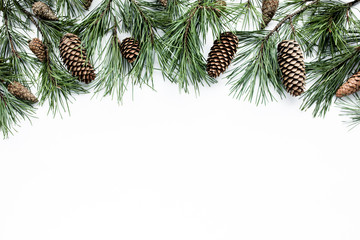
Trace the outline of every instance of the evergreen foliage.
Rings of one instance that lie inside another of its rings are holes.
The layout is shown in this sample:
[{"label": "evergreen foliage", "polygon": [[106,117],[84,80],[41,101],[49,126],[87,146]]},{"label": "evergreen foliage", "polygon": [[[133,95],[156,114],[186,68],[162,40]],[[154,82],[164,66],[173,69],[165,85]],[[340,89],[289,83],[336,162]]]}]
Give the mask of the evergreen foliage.
[{"label": "evergreen foliage", "polygon": [[[40,105],[48,104],[50,113],[59,114],[70,111],[69,105],[75,94],[87,93],[91,90],[96,94],[104,96],[110,95],[121,102],[126,91],[136,85],[156,88],[153,77],[154,71],[161,71],[164,77],[178,86],[181,91],[189,92],[193,89],[198,95],[202,86],[210,86],[218,81],[208,75],[206,68],[206,54],[203,49],[204,44],[219,38],[222,33],[233,32],[239,40],[238,50],[227,75],[231,95],[239,99],[244,99],[260,104],[290,96],[285,91],[278,62],[278,44],[284,40],[294,40],[299,43],[301,49],[311,61],[306,63],[307,81],[307,88],[300,98],[302,102],[301,110],[312,110],[314,116],[325,116],[335,101],[342,110],[342,114],[350,117],[351,126],[360,123],[360,98],[357,94],[339,99],[335,97],[336,90],[351,76],[360,70],[359,42],[360,38],[359,23],[356,7],[360,0],[345,1],[341,0],[290,0],[281,2],[269,26],[263,29],[264,24],[261,10],[262,0],[229,1],[213,0],[170,0],[166,1],[154,0],[104,0],[95,5],[95,0],[88,12],[91,0],[42,0],[57,16],[51,20],[45,20],[34,13],[32,7],[36,0],[2,0],[0,5],[0,129],[6,137],[20,120],[29,119],[34,115],[35,106],[28,102],[18,99],[10,94],[6,87],[15,80],[28,88],[36,89]],[[96,78],[89,86],[82,83],[67,70],[59,55],[60,40],[67,32],[78,35],[87,54],[87,61],[95,64]],[[46,52],[45,60],[41,63],[29,49],[28,42],[35,37],[39,38],[45,46]],[[136,51],[129,62],[124,57],[121,42],[126,38],[130,38],[140,45],[128,46],[128,51]],[[218,62],[222,57],[219,49]]]}]

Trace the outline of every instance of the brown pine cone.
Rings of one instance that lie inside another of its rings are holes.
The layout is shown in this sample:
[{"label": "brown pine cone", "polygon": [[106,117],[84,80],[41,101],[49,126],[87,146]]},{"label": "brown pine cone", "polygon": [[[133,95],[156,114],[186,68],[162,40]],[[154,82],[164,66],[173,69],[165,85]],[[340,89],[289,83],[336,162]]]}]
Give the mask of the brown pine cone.
[{"label": "brown pine cone", "polygon": [[133,63],[136,59],[140,52],[140,45],[138,41],[133,38],[125,38],[120,45],[120,49],[123,56],[129,63]]},{"label": "brown pine cone", "polygon": [[220,40],[215,40],[208,57],[206,70],[209,76],[214,78],[218,77],[222,73],[223,73],[230,64],[236,53],[239,39],[233,33],[229,32],[225,32],[220,35]]},{"label": "brown pine cone", "polygon": [[90,10],[89,9],[91,5],[93,0],[84,0],[84,6],[86,10]]},{"label": "brown pine cone", "polygon": [[40,1],[36,1],[32,6],[33,13],[38,17],[45,20],[58,20],[57,16],[55,14],[48,5]]},{"label": "brown pine cone", "polygon": [[353,75],[338,89],[336,93],[336,97],[341,98],[341,97],[350,95],[360,90],[360,71]]},{"label": "brown pine cone", "polygon": [[78,77],[79,80],[88,84],[95,79],[96,75],[93,66],[88,62],[87,55],[85,49],[81,46],[81,42],[80,38],[76,35],[71,33],[67,33],[61,39],[59,48],[60,50],[60,55],[63,61],[67,68],[72,74],[74,76]]},{"label": "brown pine cone", "polygon": [[167,2],[169,1],[165,0],[159,0],[160,3],[165,7],[167,7]]},{"label": "brown pine cone", "polygon": [[265,28],[272,19],[276,12],[279,4],[279,0],[263,0],[262,5],[262,17],[263,19],[262,28]]},{"label": "brown pine cone", "polygon": [[28,89],[17,81],[13,81],[15,82],[10,83],[7,88],[10,93],[17,98],[21,99],[22,100],[30,101],[30,102],[34,103],[38,102],[38,99],[31,93],[29,89]]},{"label": "brown pine cone", "polygon": [[283,82],[287,91],[294,96],[298,96],[302,94],[305,90],[305,83],[306,75],[304,59],[302,51],[298,43],[294,40],[284,40],[278,44],[278,62],[281,72],[282,72]]},{"label": "brown pine cone", "polygon": [[30,50],[34,53],[41,62],[44,62],[46,58],[46,48],[42,41],[36,37],[29,42],[29,46]]}]

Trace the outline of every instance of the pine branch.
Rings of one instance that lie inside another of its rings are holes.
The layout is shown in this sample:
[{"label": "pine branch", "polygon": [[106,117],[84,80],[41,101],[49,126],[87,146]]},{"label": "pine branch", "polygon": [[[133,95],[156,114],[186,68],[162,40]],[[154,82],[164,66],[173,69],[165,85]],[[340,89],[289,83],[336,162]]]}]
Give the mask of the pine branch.
[{"label": "pine branch", "polygon": [[313,83],[309,89],[305,93],[303,99],[303,103],[300,110],[306,110],[314,106],[313,113],[314,117],[319,116],[325,116],[333,102],[337,89],[353,74],[359,69],[360,65],[359,66],[360,60],[359,47],[352,48],[347,52],[340,53],[332,58],[330,59],[322,59],[308,64],[309,76],[309,81]]},{"label": "pine branch", "polygon": [[[251,102],[254,100],[256,104],[265,104],[269,101],[273,101],[276,99],[272,91],[275,90],[280,97],[284,97],[284,89],[281,80],[281,75],[277,60],[277,43],[279,40],[275,37],[273,37],[274,34],[279,32],[286,22],[290,22],[290,32],[295,35],[296,31],[293,25],[293,18],[300,15],[310,8],[319,3],[319,0],[314,0],[290,14],[288,14],[270,31],[262,31],[236,32],[240,43],[238,52],[240,52],[233,62],[236,67],[232,73],[228,76],[229,80],[228,84],[232,85],[231,90],[231,94],[237,98],[241,99],[243,97]],[[280,36],[287,34],[283,33]]]},{"label": "pine branch", "polygon": [[76,79],[72,77],[62,65],[55,51],[57,45],[60,38],[67,30],[63,26],[65,22],[59,21],[55,24],[50,21],[44,21],[39,18],[35,19],[36,16],[25,9],[18,1],[14,0],[14,3],[19,10],[32,22],[42,37],[45,48],[46,60],[41,65],[39,71],[39,78],[38,91],[40,95],[40,104],[49,103],[49,109],[53,114],[60,113],[60,108],[65,111],[69,111],[69,102],[70,96],[74,93],[78,93],[76,94],[87,92]]},{"label": "pine branch", "polygon": [[60,15],[72,17],[82,16],[87,9],[86,8],[86,0],[57,0],[56,3],[56,7],[57,13],[61,14]]},{"label": "pine branch", "polygon": [[151,43],[154,44],[155,38],[154,29],[153,31],[154,26],[150,23],[148,18],[145,14],[143,10],[141,8],[136,0],[129,0],[135,7],[143,19],[147,28],[148,28],[149,36],[150,34]]},{"label": "pine branch", "polygon": [[6,33],[8,37],[10,43],[11,49],[12,54],[16,57],[20,59],[21,58],[15,48],[15,46],[12,35],[11,34],[9,29],[8,16],[5,11],[4,14],[4,24],[6,31]]},{"label": "pine branch", "polygon": [[351,130],[360,124],[360,98],[358,94],[354,94],[353,96],[350,96],[342,98],[337,101],[337,107],[341,109],[341,113],[340,116],[344,116],[348,118],[346,122],[350,128]]},{"label": "pine branch", "polygon": [[[0,14],[2,14],[2,19],[3,23],[0,27],[0,56],[8,59],[12,63],[13,67],[14,74],[20,76],[24,76],[32,82],[34,82],[34,77],[32,69],[36,61],[27,54],[24,48],[27,44],[26,35],[17,29],[21,29],[25,31],[29,31],[29,28],[20,16],[16,15],[16,9],[13,2],[6,2],[0,10]],[[25,79],[21,80],[22,84],[27,85]]]},{"label": "pine branch", "polygon": [[87,50],[90,60],[95,54],[96,48],[100,54],[101,50],[101,41],[104,37],[109,31],[109,25],[111,27],[110,16],[114,14],[114,10],[112,6],[113,0],[106,0],[101,2],[101,4],[91,12],[74,28],[73,32],[79,36],[82,40],[82,42]]},{"label": "pine branch", "polygon": [[12,65],[9,61],[4,59],[0,59],[0,74],[1,78],[0,83],[0,130],[3,134],[4,138],[7,138],[9,134],[13,133],[14,129],[19,123],[21,121],[26,119],[30,120],[34,115],[34,108],[32,104],[23,100],[18,99],[9,93],[6,86],[19,77],[13,73]]},{"label": "pine branch", "polygon": [[118,22],[114,17],[113,22],[113,28],[112,32],[111,37],[107,43],[104,52],[104,57],[102,60],[103,65],[107,66],[106,68],[102,68],[98,75],[98,80],[94,85],[96,95],[102,92],[104,97],[108,95],[112,96],[116,96],[118,101],[121,102],[126,89],[127,84],[129,79],[126,75],[131,70],[131,66],[122,56],[120,47],[119,43],[120,41],[118,37]]},{"label": "pine branch", "polygon": [[319,3],[318,7],[314,9],[312,13],[308,18],[304,25],[303,31],[306,36],[308,42],[306,52],[312,52],[315,48],[319,59],[320,59],[329,55],[335,55],[340,51],[348,51],[347,42],[347,38],[351,36],[351,38],[356,39],[355,35],[357,31],[356,29],[358,20],[351,10],[351,6],[353,6],[354,2],[352,4],[333,1],[323,1]]},{"label": "pine branch", "polygon": [[285,17],[275,26],[273,30],[271,30],[265,38],[264,41],[267,41],[270,37],[273,34],[280,29],[280,28],[286,21],[290,21],[293,17],[298,15],[304,12],[313,5],[314,5],[320,2],[320,0],[314,0],[316,1],[311,1],[311,3],[310,3],[304,7],[303,7],[300,9],[291,14],[290,14]]},{"label": "pine branch", "polygon": [[[202,53],[202,48],[205,41],[209,26],[212,30],[216,39],[227,26],[227,20],[221,16],[231,13],[225,8],[220,6],[214,1],[199,1],[193,4],[187,12],[177,20],[171,23],[167,31],[162,39],[162,44],[164,48],[159,57],[160,63],[164,71],[164,75],[174,82],[179,84],[180,89],[189,92],[189,86],[193,85],[197,94],[200,86],[209,85],[217,81],[207,75],[206,68],[206,63]],[[219,16],[219,11],[221,15]]]}]

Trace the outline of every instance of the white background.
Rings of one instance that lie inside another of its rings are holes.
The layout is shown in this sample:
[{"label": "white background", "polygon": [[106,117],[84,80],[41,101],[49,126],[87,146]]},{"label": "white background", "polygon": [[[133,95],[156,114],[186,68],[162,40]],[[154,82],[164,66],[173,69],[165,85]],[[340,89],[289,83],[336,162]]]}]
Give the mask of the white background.
[{"label": "white background", "polygon": [[[360,166],[358,154],[360,127],[349,132],[335,108],[323,119],[313,119],[310,112],[300,112],[299,107],[301,101],[292,97],[260,107],[231,98],[225,77],[217,85],[202,88],[200,98],[190,94],[180,94],[176,85],[163,80],[160,74],[156,73],[155,82],[156,92],[146,88],[136,89],[133,101],[130,91],[126,94],[123,106],[108,98],[91,98],[92,94],[78,96],[71,106],[71,116],[53,118],[47,115],[47,107],[39,108],[33,123],[23,122],[18,133],[6,140],[0,141],[0,240],[91,240],[104,239],[143,240],[147,239],[166,240],[213,240],[217,239],[268,240],[356,240],[360,239]],[[203,52],[208,52],[211,45],[210,41]]]}]

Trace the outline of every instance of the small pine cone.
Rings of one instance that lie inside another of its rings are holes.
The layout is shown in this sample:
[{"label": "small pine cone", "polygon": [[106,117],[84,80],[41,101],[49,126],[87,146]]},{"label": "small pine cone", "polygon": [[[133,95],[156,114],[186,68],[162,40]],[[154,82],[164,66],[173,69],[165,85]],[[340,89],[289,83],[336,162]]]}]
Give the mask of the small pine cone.
[{"label": "small pine cone", "polygon": [[42,19],[47,20],[58,20],[57,16],[55,14],[48,5],[40,1],[36,1],[32,6],[32,9],[34,14]]},{"label": "small pine cone", "polygon": [[168,0],[159,0],[160,3],[165,7],[167,7],[167,4]]},{"label": "small pine cone", "polygon": [[218,77],[222,73],[223,73],[230,64],[236,53],[239,39],[233,33],[229,32],[225,32],[220,35],[220,40],[215,40],[208,57],[206,70],[209,76],[214,78]]},{"label": "small pine cone", "polygon": [[30,102],[34,103],[38,102],[38,99],[31,93],[29,89],[28,89],[17,81],[13,81],[15,82],[10,83],[7,88],[10,93],[17,98],[21,99],[22,100],[30,101]]},{"label": "small pine cone", "polygon": [[283,40],[278,46],[278,62],[283,78],[283,83],[286,89],[290,94],[294,96],[298,96],[302,94],[305,90],[305,83],[306,75],[304,59],[302,51],[298,43],[294,40]]},{"label": "small pine cone", "polygon": [[279,4],[279,0],[263,0],[262,5],[262,15],[263,21],[262,28],[265,28],[272,19],[276,12]]},{"label": "small pine cone", "polygon": [[39,39],[38,38],[34,38],[29,42],[29,46],[30,50],[34,53],[41,62],[44,62],[46,58],[46,48],[42,41]]},{"label": "small pine cone", "polygon": [[86,52],[84,48],[82,48],[80,38],[76,35],[71,33],[67,33],[61,39],[59,48],[60,50],[60,55],[64,63],[67,67],[67,69],[71,72],[73,76],[78,77],[79,80],[88,84],[95,79],[96,75],[93,67],[88,61]]},{"label": "small pine cone", "polygon": [[84,0],[84,6],[86,10],[90,10],[89,9],[91,5],[93,0]]},{"label": "small pine cone", "polygon": [[133,38],[125,38],[120,45],[120,49],[123,56],[129,63],[133,63],[136,59],[140,52],[140,45],[138,41]]},{"label": "small pine cone", "polygon": [[360,71],[353,75],[338,89],[336,93],[336,97],[341,98],[341,97],[350,95],[360,90]]}]

